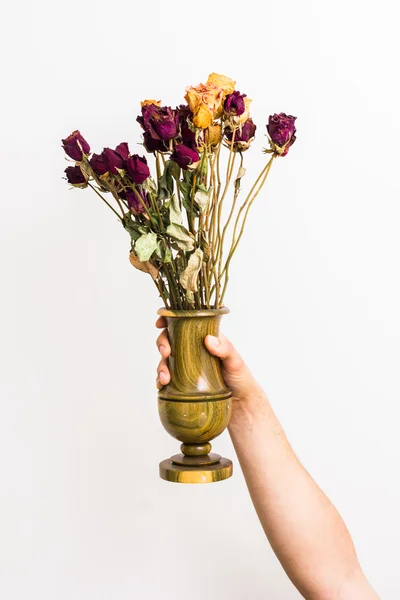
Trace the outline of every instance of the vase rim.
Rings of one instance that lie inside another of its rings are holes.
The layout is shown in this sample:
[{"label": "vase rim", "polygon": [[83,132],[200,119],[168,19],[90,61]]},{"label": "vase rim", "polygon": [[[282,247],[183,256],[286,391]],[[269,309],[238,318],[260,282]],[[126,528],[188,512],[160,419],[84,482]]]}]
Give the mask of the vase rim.
[{"label": "vase rim", "polygon": [[224,307],[216,309],[202,309],[180,310],[176,310],[163,307],[157,310],[157,314],[161,316],[168,317],[183,317],[187,318],[194,317],[209,317],[227,314],[230,312],[228,307]]}]

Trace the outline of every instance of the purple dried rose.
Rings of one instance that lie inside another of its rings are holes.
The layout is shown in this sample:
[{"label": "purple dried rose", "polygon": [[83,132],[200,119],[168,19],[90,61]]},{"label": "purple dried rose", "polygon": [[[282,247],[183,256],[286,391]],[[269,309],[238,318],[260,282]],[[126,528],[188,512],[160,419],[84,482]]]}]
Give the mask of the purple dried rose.
[{"label": "purple dried rose", "polygon": [[128,206],[132,212],[137,213],[144,213],[146,209],[145,207],[149,207],[150,203],[149,196],[143,188],[139,187],[135,189],[127,188],[125,190],[121,191],[119,195],[127,202]]},{"label": "purple dried rose", "polygon": [[194,131],[190,127],[188,121],[192,122],[193,114],[190,109],[188,105],[181,105],[176,109],[179,117],[180,135],[183,143],[188,146],[194,149],[196,148],[196,136]]},{"label": "purple dried rose", "polygon": [[107,172],[107,168],[104,163],[103,156],[99,154],[94,153],[89,161],[89,163],[96,175],[100,176],[106,173]]},{"label": "purple dried rose", "polygon": [[130,152],[129,150],[128,143],[124,142],[122,143],[121,143],[115,148],[115,152],[118,154],[125,160],[129,157]]},{"label": "purple dried rose", "polygon": [[154,104],[146,104],[141,108],[142,115],[137,117],[137,120],[145,131],[155,140],[169,141],[177,136],[178,132],[179,119],[176,111],[169,107],[161,107]]},{"label": "purple dried rose", "polygon": [[62,140],[62,146],[67,155],[71,158],[76,161],[82,161],[82,152],[87,155],[88,155],[90,151],[90,147],[86,140],[83,137],[77,129],[65,139]]},{"label": "purple dried rose", "polygon": [[296,131],[295,123],[296,117],[282,113],[276,114],[269,116],[269,121],[267,126],[267,130],[271,140],[278,148],[284,148],[284,152],[277,152],[281,156],[286,156],[289,150],[289,147],[293,144],[296,139],[295,135]]},{"label": "purple dried rose", "polygon": [[106,167],[107,171],[115,175],[119,174],[118,173],[118,169],[124,169],[124,161],[121,155],[116,151],[109,148],[104,148],[101,156]]},{"label": "purple dried rose", "polygon": [[145,148],[148,152],[164,152],[168,151],[168,146],[161,140],[152,138],[149,132],[143,132],[143,144]]},{"label": "purple dried rose", "polygon": [[125,160],[124,166],[129,176],[130,176],[134,183],[139,184],[143,183],[150,175],[150,171],[145,157],[140,157],[136,154],[135,154]]},{"label": "purple dried rose", "polygon": [[225,100],[224,107],[225,112],[230,115],[239,116],[244,113],[246,108],[244,99],[246,96],[246,94],[242,94],[238,91],[234,91],[233,93],[228,95]]},{"label": "purple dried rose", "polygon": [[65,169],[66,178],[68,182],[72,185],[80,185],[85,184],[85,186],[87,182],[86,179],[79,166],[70,166]]},{"label": "purple dried rose", "polygon": [[234,143],[238,145],[242,150],[247,149],[250,145],[251,141],[255,135],[257,127],[253,122],[253,119],[248,119],[242,126],[242,130],[238,129],[235,130],[235,136],[233,139],[233,130],[229,127],[225,127],[225,137],[231,142],[234,138]]},{"label": "purple dried rose", "polygon": [[199,153],[195,150],[183,144],[178,144],[175,148],[173,153],[171,154],[170,159],[178,164],[182,169],[186,170],[190,165],[199,161]]}]

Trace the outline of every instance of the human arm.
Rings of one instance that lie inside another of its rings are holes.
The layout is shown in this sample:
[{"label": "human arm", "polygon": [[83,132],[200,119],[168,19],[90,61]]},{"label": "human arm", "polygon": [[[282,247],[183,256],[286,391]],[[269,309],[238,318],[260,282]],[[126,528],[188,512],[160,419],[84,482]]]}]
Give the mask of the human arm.
[{"label": "human arm", "polygon": [[[249,370],[230,342],[223,335],[218,339],[208,335],[204,341],[208,350],[222,360],[224,378],[233,393],[233,409],[229,430],[254,505],[261,523],[274,551],[290,579],[307,600],[376,600],[378,597],[369,585],[360,567],[350,535],[338,512],[297,459],[278,421],[264,392],[254,379]],[[162,358],[158,368],[158,387],[169,383],[168,359],[170,348],[167,334],[163,330],[157,341]],[[156,326],[165,328],[164,319],[159,319]]]}]

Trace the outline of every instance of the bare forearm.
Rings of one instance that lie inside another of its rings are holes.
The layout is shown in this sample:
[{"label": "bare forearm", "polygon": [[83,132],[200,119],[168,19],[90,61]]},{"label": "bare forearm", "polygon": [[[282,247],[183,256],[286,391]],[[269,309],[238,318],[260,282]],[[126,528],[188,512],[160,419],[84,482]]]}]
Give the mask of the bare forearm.
[{"label": "bare forearm", "polygon": [[263,391],[257,387],[249,400],[237,402],[229,429],[253,502],[262,525],[274,551],[288,575],[305,598],[321,600],[346,600],[362,598],[366,600],[377,598],[362,575],[351,538],[341,517],[329,500],[312,479],[296,457]]}]

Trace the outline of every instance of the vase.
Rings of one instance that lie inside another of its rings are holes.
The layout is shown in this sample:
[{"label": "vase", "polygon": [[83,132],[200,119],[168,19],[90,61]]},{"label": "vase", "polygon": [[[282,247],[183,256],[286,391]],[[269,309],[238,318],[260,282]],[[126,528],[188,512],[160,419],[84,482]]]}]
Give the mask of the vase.
[{"label": "vase", "polygon": [[232,476],[232,462],[228,459],[211,452],[211,441],[222,433],[228,425],[231,413],[231,392],[226,386],[223,379],[220,359],[210,354],[205,347],[204,339],[208,334],[218,336],[221,317],[229,312],[228,308],[199,310],[173,310],[162,308],[157,313],[166,319],[171,349],[171,354],[169,358],[170,382],[159,391],[158,404],[160,419],[167,432],[182,443],[180,447],[181,453],[160,462],[160,477],[168,481],[183,483],[206,483],[224,480]]}]

